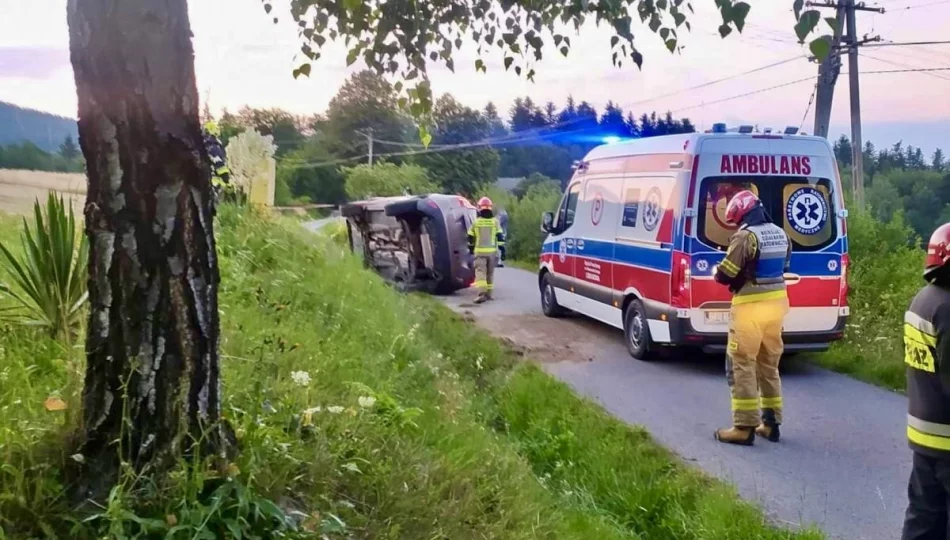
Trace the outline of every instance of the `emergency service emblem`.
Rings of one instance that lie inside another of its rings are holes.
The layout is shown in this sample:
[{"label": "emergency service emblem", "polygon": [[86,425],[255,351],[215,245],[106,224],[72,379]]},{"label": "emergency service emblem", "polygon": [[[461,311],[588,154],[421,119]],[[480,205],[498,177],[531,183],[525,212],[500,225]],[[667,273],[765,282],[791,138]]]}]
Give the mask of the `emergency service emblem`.
[{"label": "emergency service emblem", "polygon": [[829,214],[828,206],[821,192],[811,187],[802,187],[794,192],[789,198],[786,207],[786,220],[797,233],[805,235],[813,235],[822,230],[827,221]]},{"label": "emergency service emblem", "polygon": [[559,259],[562,263],[566,262],[567,249],[567,245],[566,240],[563,239],[558,242],[559,246]]},{"label": "emergency service emblem", "polygon": [[705,272],[709,269],[709,265],[707,260],[703,259],[699,259],[696,264],[697,270],[701,272]]},{"label": "emergency service emblem", "polygon": [[592,202],[591,219],[593,225],[597,226],[601,220],[604,210],[604,200],[602,194],[599,192],[594,195]]},{"label": "emergency service emblem", "polygon": [[661,204],[661,193],[658,187],[654,187],[648,192],[643,211],[643,220],[644,228],[648,231],[653,231],[659,223],[662,213]]}]

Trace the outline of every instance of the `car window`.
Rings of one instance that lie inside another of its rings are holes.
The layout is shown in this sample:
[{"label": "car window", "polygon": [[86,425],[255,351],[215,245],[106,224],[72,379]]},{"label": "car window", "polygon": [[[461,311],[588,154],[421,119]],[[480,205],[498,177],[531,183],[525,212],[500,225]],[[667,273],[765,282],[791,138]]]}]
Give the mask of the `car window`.
[{"label": "car window", "polygon": [[576,209],[578,202],[580,190],[580,184],[576,183],[569,187],[568,193],[559,212],[559,218],[558,229],[564,231],[571,227],[574,221]]},{"label": "car window", "polygon": [[821,249],[832,243],[836,236],[833,202],[833,191],[831,182],[826,179],[804,177],[756,176],[752,177],[711,177],[703,180],[700,196],[700,214],[698,236],[704,243],[719,249],[725,249],[736,227],[725,223],[725,212],[728,202],[736,192],[747,189],[759,196],[767,213],[774,223],[785,230],[793,244],[793,249],[797,251],[813,251]]}]

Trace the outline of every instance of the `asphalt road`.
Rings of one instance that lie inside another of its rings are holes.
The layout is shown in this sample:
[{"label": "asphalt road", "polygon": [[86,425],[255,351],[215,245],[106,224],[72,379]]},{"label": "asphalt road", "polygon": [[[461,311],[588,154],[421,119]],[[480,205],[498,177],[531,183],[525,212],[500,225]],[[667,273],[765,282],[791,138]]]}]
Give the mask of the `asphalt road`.
[{"label": "asphalt road", "polygon": [[786,409],[782,443],[775,444],[759,439],[753,448],[724,445],[713,440],[713,430],[730,422],[729,399],[721,357],[674,358],[648,363],[632,359],[626,351],[620,331],[578,317],[560,321],[541,318],[536,274],[508,267],[497,271],[495,301],[477,306],[470,304],[475,292],[470,289],[444,299],[455,310],[472,313],[479,324],[529,349],[529,354],[541,361],[545,369],[626,422],[645,426],[660,443],[708,473],[734,484],[745,499],[757,501],[774,521],[792,526],[815,524],[834,538],[888,540],[899,538],[906,502],[906,484],[910,469],[910,452],[905,441],[906,397],[797,361],[783,362],[783,384]]}]

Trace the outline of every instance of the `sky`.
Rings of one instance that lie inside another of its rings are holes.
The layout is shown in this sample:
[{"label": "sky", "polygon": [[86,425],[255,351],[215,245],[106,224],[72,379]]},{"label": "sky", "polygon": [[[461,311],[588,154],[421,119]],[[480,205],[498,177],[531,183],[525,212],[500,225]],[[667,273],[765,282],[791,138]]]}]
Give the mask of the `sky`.
[{"label": "sky", "polygon": [[[812,80],[782,86],[816,74],[817,66],[807,60],[807,48],[796,44],[790,0],[754,0],[744,33],[721,39],[716,32],[717,22],[714,0],[694,0],[693,30],[681,35],[682,52],[670,54],[659,39],[645,27],[633,28],[645,60],[642,70],[627,64],[618,70],[610,62],[610,29],[588,25],[572,38],[573,49],[566,59],[552,48],[535,67],[538,74],[532,84],[502,70],[500,52],[486,58],[488,74],[474,72],[474,51],[464,48],[455,56],[456,74],[438,65],[429,68],[435,94],[450,93],[463,103],[480,108],[489,101],[506,111],[516,97],[530,95],[535,102],[563,104],[568,95],[591,102],[600,110],[609,99],[635,113],[670,110],[678,117],[688,117],[702,130],[720,121],[778,127],[803,125],[809,133],[813,125]],[[301,59],[297,29],[288,13],[289,0],[274,1],[278,24],[265,14],[260,0],[191,0],[189,8],[194,37],[198,91],[216,113],[225,107],[235,110],[246,104],[256,107],[280,107],[299,114],[321,113],[348,75],[361,68],[360,62],[347,68],[343,45],[329,45],[308,79],[293,79],[292,72]],[[880,147],[900,140],[930,152],[938,145],[950,150],[950,45],[862,48],[860,84],[864,135]],[[69,60],[65,0],[0,0],[0,100],[75,118],[76,94]],[[886,41],[902,42],[946,39],[950,29],[950,0],[881,0],[876,3],[889,11],[885,14],[859,13],[858,34],[880,35]],[[832,118],[832,136],[850,132],[849,97],[846,75],[838,79]],[[870,73],[875,71],[946,67],[949,71],[902,73]],[[776,63],[774,67],[699,88],[694,87]]]}]

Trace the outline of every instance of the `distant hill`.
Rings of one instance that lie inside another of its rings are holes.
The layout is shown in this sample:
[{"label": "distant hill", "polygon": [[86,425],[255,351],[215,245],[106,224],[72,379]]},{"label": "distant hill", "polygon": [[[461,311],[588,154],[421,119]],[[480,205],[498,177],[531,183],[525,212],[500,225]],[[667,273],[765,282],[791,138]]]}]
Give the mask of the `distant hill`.
[{"label": "distant hill", "polygon": [[78,141],[78,132],[76,120],[39,111],[20,107],[0,100],[0,145],[6,145],[25,141],[29,141],[46,151],[56,151],[67,136],[72,136],[74,141]]}]

